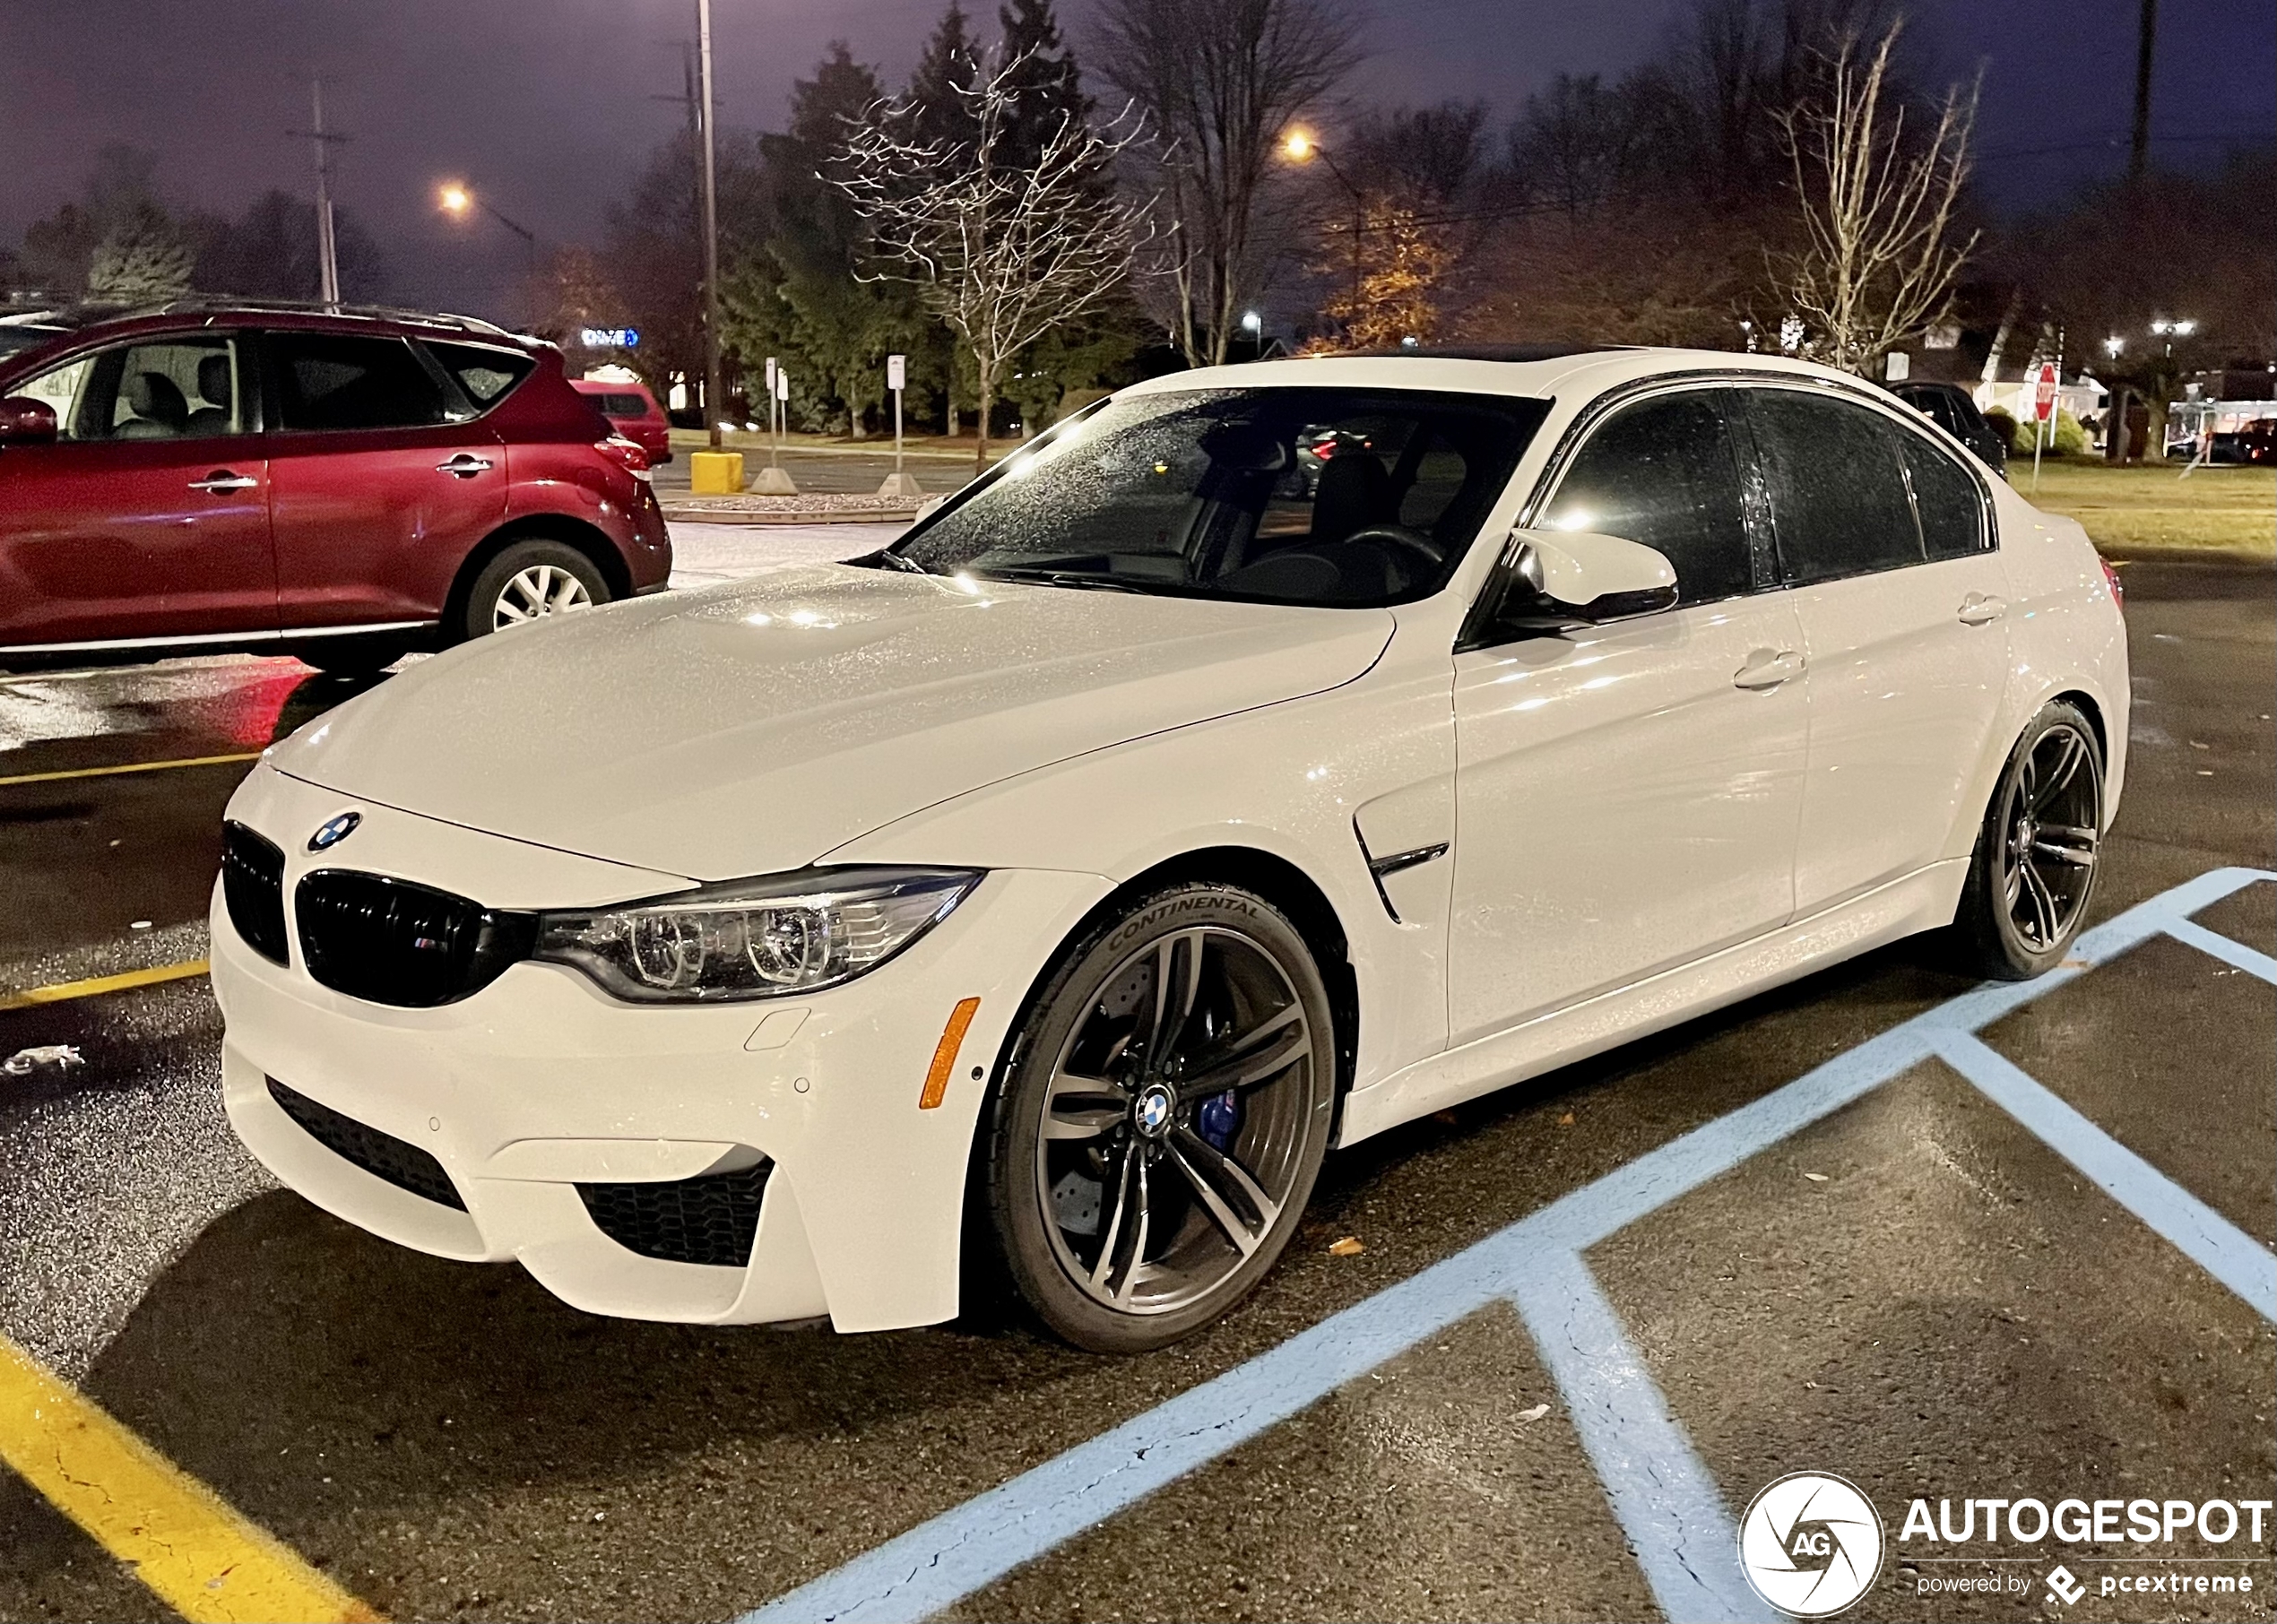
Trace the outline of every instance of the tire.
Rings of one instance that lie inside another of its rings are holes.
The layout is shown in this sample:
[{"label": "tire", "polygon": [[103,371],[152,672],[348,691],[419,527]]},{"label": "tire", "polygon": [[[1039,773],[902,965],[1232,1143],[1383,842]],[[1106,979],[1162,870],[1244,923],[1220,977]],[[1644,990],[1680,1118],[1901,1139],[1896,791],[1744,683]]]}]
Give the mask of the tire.
[{"label": "tire", "polygon": [[470,583],[455,631],[463,640],[479,637],[514,624],[597,606],[610,601],[612,593],[599,567],[584,553],[564,542],[535,539],[512,542],[485,565]]},{"label": "tire", "polygon": [[[1049,1328],[1073,1344],[1099,1352],[1134,1352],[1168,1345],[1230,1312],[1265,1278],[1297,1227],[1325,1155],[1335,1112],[1337,1050],[1329,996],[1303,937],[1262,897],[1226,885],[1188,882],[1148,894],[1069,946],[1029,1009],[984,1114],[979,1170],[994,1248],[1014,1288]],[[1165,985],[1174,995],[1164,1010],[1155,990]]]},{"label": "tire", "polygon": [[2004,981],[2030,979],[2058,965],[2079,932],[2094,890],[2104,818],[2104,762],[2094,728],[2083,712],[2069,702],[2055,700],[2042,708],[2025,730],[2004,766],[1978,834],[1955,921],[1958,955],[1968,971]]},{"label": "tire", "polygon": [[411,652],[411,644],[398,638],[371,638],[344,637],[294,647],[290,652],[299,661],[328,675],[358,677],[374,674],[389,666]]}]

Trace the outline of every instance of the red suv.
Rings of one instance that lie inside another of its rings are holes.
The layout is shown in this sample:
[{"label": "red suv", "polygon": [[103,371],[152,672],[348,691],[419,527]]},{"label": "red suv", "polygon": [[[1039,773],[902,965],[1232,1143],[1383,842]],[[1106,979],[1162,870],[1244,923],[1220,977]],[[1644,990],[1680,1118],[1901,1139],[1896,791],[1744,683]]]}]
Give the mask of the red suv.
[{"label": "red suv", "polygon": [[444,645],[535,618],[662,588],[671,570],[671,547],[640,447],[620,437],[566,379],[558,350],[470,319],[397,312],[319,312],[282,307],[177,304],[152,313],[93,318],[0,360],[0,668],[230,651],[290,652],[323,669],[374,669],[414,647]]},{"label": "red suv", "polygon": [[592,402],[619,435],[641,445],[653,466],[671,461],[668,419],[652,393],[641,384],[581,379],[571,380],[571,387]]}]

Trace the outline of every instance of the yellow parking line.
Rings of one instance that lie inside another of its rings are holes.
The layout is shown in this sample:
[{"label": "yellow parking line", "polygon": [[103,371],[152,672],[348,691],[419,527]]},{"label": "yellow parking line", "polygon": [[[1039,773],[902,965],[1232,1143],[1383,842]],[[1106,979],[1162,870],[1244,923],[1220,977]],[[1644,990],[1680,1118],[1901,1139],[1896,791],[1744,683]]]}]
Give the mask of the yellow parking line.
[{"label": "yellow parking line", "polygon": [[192,768],[247,762],[258,759],[259,752],[251,752],[29,773],[0,777],[0,786],[14,785],[134,773],[177,768]]},{"label": "yellow parking line", "polygon": [[201,959],[15,991],[0,991],[0,1011],[24,1008],[204,975],[209,972],[209,961]]},{"label": "yellow parking line", "polygon": [[4,1337],[0,1337],[0,1459],[131,1570],[136,1577],[191,1624],[232,1624],[265,1620],[376,1620],[378,1615],[186,1474]]}]

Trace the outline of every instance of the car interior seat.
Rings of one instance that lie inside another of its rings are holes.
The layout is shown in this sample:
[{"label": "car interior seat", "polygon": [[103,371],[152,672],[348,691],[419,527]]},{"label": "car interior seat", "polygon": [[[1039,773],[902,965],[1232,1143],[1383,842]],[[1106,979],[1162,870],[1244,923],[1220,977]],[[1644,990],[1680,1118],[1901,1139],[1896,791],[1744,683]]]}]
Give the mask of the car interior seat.
[{"label": "car interior seat", "polygon": [[177,437],[185,433],[189,417],[188,404],[180,388],[165,375],[149,370],[134,373],[126,381],[123,393],[133,417],[116,427],[114,438],[135,440]]},{"label": "car interior seat", "polygon": [[192,436],[215,436],[231,432],[233,391],[229,355],[223,351],[203,356],[198,362],[198,393],[205,404],[189,414],[184,432]]}]

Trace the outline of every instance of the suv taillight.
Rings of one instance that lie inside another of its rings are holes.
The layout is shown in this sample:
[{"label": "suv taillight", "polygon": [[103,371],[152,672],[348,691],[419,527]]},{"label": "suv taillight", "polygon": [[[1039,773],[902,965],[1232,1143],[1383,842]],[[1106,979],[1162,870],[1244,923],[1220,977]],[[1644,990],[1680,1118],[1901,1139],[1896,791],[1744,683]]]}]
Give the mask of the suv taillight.
[{"label": "suv taillight", "polygon": [[648,455],[645,449],[636,442],[619,435],[593,443],[595,450],[617,463],[634,477],[645,480],[651,477],[651,466]]},{"label": "suv taillight", "polygon": [[2107,559],[2100,559],[2100,564],[2107,584],[2116,605],[2123,611],[2125,608],[2125,589],[2122,578],[2117,568]]}]

